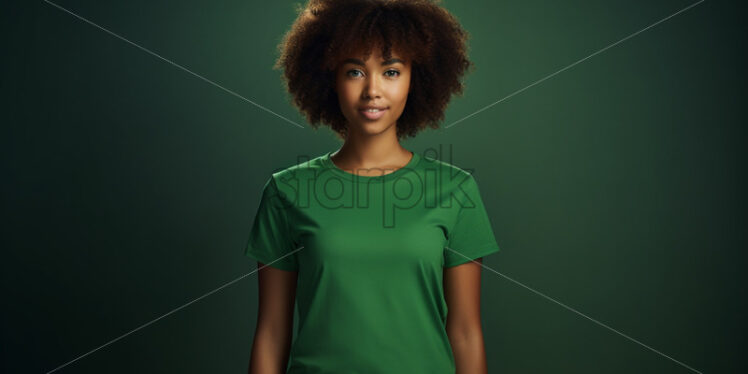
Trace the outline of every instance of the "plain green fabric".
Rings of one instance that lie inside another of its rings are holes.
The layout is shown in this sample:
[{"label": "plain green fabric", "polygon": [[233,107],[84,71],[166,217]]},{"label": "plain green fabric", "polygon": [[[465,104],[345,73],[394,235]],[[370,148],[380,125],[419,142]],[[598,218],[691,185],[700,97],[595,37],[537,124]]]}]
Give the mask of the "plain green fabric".
[{"label": "plain green fabric", "polygon": [[500,251],[497,243],[475,179],[471,173],[448,163],[413,153],[410,161],[405,167],[377,176],[359,176],[339,168],[331,161],[329,153],[272,174],[263,187],[262,197],[255,216],[245,254],[269,266],[288,271],[298,271],[297,302],[299,317],[298,331],[292,346],[287,373],[296,374],[427,374],[454,374],[455,364],[445,327],[448,310],[443,291],[443,268],[457,265]]}]

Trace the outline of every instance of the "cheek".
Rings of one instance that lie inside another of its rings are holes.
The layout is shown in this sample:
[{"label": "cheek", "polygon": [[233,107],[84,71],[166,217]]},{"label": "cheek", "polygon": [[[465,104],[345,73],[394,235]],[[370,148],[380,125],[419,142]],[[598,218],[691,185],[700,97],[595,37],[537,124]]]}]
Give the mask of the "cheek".
[{"label": "cheek", "polygon": [[393,89],[390,96],[391,97],[398,102],[399,107],[403,107],[405,106],[409,91],[409,83],[407,80],[406,82],[396,85]]}]

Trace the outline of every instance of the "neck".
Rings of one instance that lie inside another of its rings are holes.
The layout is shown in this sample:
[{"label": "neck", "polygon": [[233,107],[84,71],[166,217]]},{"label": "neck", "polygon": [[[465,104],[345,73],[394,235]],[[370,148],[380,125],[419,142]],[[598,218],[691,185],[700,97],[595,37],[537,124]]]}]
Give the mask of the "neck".
[{"label": "neck", "polygon": [[[382,165],[401,164],[403,159],[407,160],[411,157],[409,151],[400,145],[395,131],[385,131],[385,132],[374,135],[349,133],[340,149],[331,155],[342,164],[363,168],[367,168],[378,167]],[[391,128],[394,130],[395,126]]]}]

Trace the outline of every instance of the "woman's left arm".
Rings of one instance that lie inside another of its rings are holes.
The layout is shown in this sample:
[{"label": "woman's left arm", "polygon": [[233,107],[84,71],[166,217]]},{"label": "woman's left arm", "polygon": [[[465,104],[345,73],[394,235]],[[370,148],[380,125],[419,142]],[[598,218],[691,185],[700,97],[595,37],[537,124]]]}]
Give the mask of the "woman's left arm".
[{"label": "woman's left arm", "polygon": [[[466,263],[444,269],[444,293],[448,308],[446,331],[449,338],[456,364],[456,374],[486,374],[487,370],[484,343],[480,315],[480,301],[481,265],[471,261]],[[482,263],[482,257],[474,261]]]}]

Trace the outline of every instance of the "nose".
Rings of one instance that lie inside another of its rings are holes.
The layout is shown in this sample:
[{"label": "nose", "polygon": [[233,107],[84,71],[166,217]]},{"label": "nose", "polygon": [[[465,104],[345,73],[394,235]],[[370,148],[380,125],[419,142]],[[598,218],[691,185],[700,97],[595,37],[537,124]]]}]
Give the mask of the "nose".
[{"label": "nose", "polygon": [[364,90],[364,95],[368,98],[376,98],[380,97],[380,89],[379,87],[380,83],[378,80],[378,76],[374,74],[368,76]]}]

